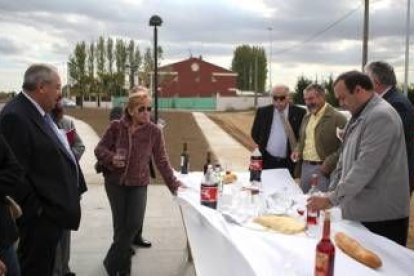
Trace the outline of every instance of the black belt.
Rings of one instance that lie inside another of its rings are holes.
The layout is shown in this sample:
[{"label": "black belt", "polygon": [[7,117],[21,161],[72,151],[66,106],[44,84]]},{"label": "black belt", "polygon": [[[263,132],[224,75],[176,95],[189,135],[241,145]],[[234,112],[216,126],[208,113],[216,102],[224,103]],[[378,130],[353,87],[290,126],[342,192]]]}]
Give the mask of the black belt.
[{"label": "black belt", "polygon": [[303,163],[307,163],[311,165],[319,165],[323,163],[323,161],[317,161],[303,160]]}]

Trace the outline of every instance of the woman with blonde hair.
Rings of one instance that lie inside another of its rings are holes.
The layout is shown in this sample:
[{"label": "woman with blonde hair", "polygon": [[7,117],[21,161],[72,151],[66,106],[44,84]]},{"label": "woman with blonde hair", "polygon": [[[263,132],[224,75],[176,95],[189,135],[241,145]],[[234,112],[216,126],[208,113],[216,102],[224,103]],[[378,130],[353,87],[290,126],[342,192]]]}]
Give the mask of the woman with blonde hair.
[{"label": "woman with blonde hair", "polygon": [[174,175],[166,152],[163,134],[160,128],[150,121],[151,99],[147,89],[143,87],[136,87],[131,90],[123,117],[119,120],[113,120],[95,149],[95,155],[104,168],[103,172],[106,192],[111,206],[114,233],[113,242],[104,260],[104,265],[109,275],[130,275],[131,258],[130,249],[136,231],[142,227],[146,207],[147,187],[150,181],[149,162],[152,156],[159,172],[173,195],[182,184]]}]

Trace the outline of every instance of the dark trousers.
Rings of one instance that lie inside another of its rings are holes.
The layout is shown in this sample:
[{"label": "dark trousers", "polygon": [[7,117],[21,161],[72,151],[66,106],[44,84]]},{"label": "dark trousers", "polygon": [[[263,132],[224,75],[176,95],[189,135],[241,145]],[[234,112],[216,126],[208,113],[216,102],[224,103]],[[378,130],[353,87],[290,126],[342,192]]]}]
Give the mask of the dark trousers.
[{"label": "dark trousers", "polygon": [[56,276],[65,275],[71,271],[69,267],[70,255],[71,234],[71,230],[64,230],[63,232],[56,248],[55,262],[54,267],[54,271],[53,275]]},{"label": "dark trousers", "polygon": [[291,174],[292,176],[293,174],[293,167],[292,163],[289,158],[285,158],[275,157],[270,154],[266,151],[264,151],[263,154],[263,169],[270,169],[283,168],[287,168]]},{"label": "dark trousers", "polygon": [[130,249],[135,233],[136,235],[137,230],[142,228],[145,213],[147,196],[147,186],[130,187],[122,186],[105,181],[105,185],[106,191],[109,201],[111,207],[113,224],[113,241],[107,254],[104,261],[105,268],[110,275],[116,275],[117,272],[124,273],[130,273],[131,261]]},{"label": "dark trousers", "polygon": [[22,222],[19,226],[20,240],[18,249],[18,253],[21,269],[22,276],[31,276],[35,275],[50,276],[53,274],[53,268],[54,264],[56,247],[62,233],[62,229],[50,220],[43,214],[38,217],[31,218]]},{"label": "dark trousers", "polygon": [[409,218],[406,218],[375,222],[361,222],[366,227],[372,232],[385,237],[403,246],[406,246],[408,232]]}]

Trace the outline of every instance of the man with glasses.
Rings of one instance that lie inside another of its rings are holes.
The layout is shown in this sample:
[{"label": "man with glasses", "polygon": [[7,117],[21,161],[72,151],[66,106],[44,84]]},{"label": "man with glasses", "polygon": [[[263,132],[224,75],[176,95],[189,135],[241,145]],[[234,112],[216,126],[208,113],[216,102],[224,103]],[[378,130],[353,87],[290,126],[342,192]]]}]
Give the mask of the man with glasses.
[{"label": "man with glasses", "polygon": [[304,100],[309,112],[305,116],[302,122],[299,134],[299,140],[296,149],[291,155],[292,161],[302,160],[301,171],[301,187],[304,193],[307,193],[310,188],[310,184],[311,176],[315,173],[320,176],[318,188],[322,191],[326,191],[329,185],[329,177],[331,172],[335,169],[338,158],[338,149],[342,143],[336,135],[337,128],[342,129],[345,125],[347,120],[341,113],[333,108],[330,104],[326,103],[325,96],[325,89],[321,86],[317,84],[310,84],[304,91]]},{"label": "man with glasses", "polygon": [[289,158],[291,151],[295,148],[298,135],[299,128],[306,111],[302,108],[289,103],[289,88],[284,85],[277,85],[272,90],[272,104],[257,109],[252,128],[251,135],[254,141],[258,146],[263,156],[263,169],[284,168],[288,169],[293,176],[294,164]]}]

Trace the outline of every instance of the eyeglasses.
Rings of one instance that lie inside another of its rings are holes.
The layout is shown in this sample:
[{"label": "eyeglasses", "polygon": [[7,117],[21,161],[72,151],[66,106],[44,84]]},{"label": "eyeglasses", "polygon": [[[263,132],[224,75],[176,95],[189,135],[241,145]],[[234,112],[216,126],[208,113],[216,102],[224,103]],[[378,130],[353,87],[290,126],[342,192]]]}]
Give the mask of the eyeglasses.
[{"label": "eyeglasses", "polygon": [[151,112],[152,108],[153,107],[149,106],[145,107],[147,106],[142,106],[137,109],[139,113],[141,113],[145,111],[150,112]]},{"label": "eyeglasses", "polygon": [[286,100],[286,96],[272,96],[273,100],[276,101],[282,101]]}]

